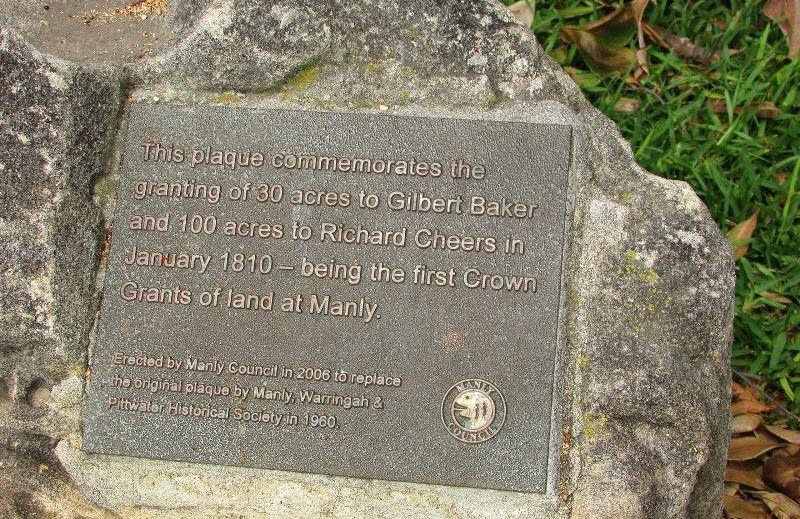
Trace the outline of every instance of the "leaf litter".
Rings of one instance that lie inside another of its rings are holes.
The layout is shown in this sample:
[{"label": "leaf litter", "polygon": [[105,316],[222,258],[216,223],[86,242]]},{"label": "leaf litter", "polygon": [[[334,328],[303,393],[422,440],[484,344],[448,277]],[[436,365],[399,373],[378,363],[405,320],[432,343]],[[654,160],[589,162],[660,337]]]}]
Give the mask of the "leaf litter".
[{"label": "leaf litter", "polygon": [[725,475],[724,509],[726,516],[732,519],[800,519],[800,432],[776,424],[768,425],[765,414],[775,410],[777,406],[762,403],[755,387],[745,387],[735,382],[732,386],[732,435]]},{"label": "leaf litter", "polygon": [[749,249],[749,241],[753,234],[757,226],[758,220],[758,210],[747,219],[737,224],[726,234],[729,241],[734,247],[733,256],[736,261],[744,257]]},{"label": "leaf litter", "polygon": [[800,57],[800,0],[768,0],[763,8],[764,14],[774,21],[779,22],[779,27],[786,37],[789,50],[788,55],[793,59]]}]

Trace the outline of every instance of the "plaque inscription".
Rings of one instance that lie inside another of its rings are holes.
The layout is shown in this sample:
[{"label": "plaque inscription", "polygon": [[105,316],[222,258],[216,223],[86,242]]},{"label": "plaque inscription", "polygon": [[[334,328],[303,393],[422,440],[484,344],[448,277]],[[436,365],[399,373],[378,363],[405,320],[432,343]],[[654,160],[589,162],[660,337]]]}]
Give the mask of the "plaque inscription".
[{"label": "plaque inscription", "polygon": [[249,466],[347,476],[544,493],[550,471],[556,359],[561,313],[561,277],[572,139],[570,126],[378,115],[136,104],[132,106],[125,140],[102,305],[92,355],[83,446],[89,452]]}]

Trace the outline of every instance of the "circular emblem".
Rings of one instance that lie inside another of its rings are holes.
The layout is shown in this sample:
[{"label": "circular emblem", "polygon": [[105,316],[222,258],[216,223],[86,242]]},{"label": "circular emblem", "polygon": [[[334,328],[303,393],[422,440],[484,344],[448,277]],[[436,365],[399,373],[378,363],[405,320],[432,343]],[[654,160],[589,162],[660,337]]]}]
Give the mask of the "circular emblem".
[{"label": "circular emblem", "polygon": [[480,379],[466,379],[455,384],[447,392],[442,402],[442,419],[445,427],[450,435],[462,442],[472,444],[485,442],[495,436],[502,427],[506,416],[506,406],[504,398],[495,385]]}]

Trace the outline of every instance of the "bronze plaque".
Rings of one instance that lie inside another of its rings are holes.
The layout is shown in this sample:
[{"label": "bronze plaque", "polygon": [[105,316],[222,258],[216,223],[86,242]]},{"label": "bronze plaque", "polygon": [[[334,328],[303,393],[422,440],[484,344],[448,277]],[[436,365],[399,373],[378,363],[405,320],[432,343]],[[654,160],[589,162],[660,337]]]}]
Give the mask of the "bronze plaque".
[{"label": "bronze plaque", "polygon": [[133,105],[126,134],[98,328],[93,343],[84,443],[88,452],[246,466],[357,477],[544,493],[555,467],[554,416],[558,416],[557,357],[562,309],[562,259],[570,205],[568,187],[573,141],[570,125],[281,110]]}]

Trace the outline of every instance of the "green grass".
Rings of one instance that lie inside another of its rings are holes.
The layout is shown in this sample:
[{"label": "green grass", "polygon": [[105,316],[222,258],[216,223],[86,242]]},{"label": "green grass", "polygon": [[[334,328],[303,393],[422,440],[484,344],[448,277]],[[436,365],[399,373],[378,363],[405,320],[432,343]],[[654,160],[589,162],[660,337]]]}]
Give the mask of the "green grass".
[{"label": "green grass", "polygon": [[[638,162],[657,175],[687,181],[699,194],[724,232],[759,210],[759,222],[746,256],[737,262],[735,339],[732,362],[734,369],[756,376],[762,388],[778,397],[795,413],[800,412],[800,245],[800,193],[800,60],[793,62],[787,57],[787,44],[777,25],[760,13],[764,0],[719,2],[710,0],[680,3],[662,1],[648,8],[645,19],[712,51],[722,51],[722,59],[706,68],[687,61],[671,51],[649,44],[650,76],[643,80],[641,90],[627,85],[622,75],[602,77],[591,72],[573,45],[559,41],[559,30],[566,24],[581,25],[608,13],[610,8],[588,0],[537,3],[533,29],[544,49],[565,66],[578,69],[579,84],[592,103],[614,120],[632,145]],[[758,119],[753,111],[735,112],[734,107],[743,107],[768,100],[780,107],[780,115],[774,120]],[[614,106],[621,97],[639,99],[642,107],[634,114],[615,113]],[[723,100],[727,113],[717,114],[710,107],[712,100]],[[788,305],[760,295],[767,291],[792,300]]]}]

